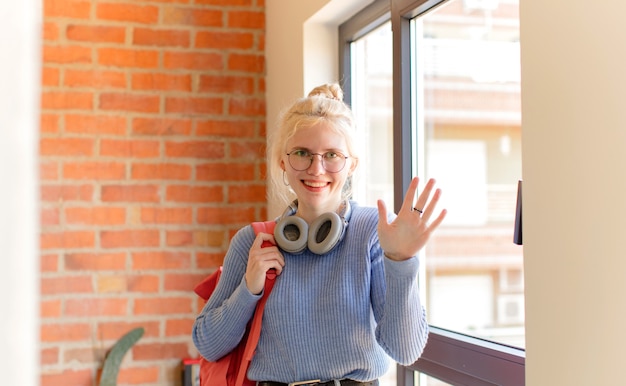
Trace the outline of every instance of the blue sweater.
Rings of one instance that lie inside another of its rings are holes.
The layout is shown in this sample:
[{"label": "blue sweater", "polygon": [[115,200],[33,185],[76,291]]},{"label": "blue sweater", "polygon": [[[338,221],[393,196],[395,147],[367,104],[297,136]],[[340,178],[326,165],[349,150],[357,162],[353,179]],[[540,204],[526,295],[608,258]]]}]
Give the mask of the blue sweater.
[{"label": "blue sweater", "polygon": [[[259,343],[248,372],[250,380],[282,382],[286,383],[314,379],[329,380],[346,378],[362,381],[377,379],[385,373],[390,363],[390,357],[401,364],[409,365],[420,357],[427,340],[428,326],[424,310],[420,301],[417,280],[419,262],[417,257],[397,263],[383,256],[376,230],[378,215],[376,208],[361,207],[352,201],[352,214],[343,239],[334,249],[322,256],[316,255],[307,250],[296,255],[284,252],[285,266],[274,287],[266,304]],[[245,226],[233,238],[224,261],[223,272],[216,290],[195,321],[192,335],[194,343],[202,356],[214,362],[233,349],[239,342],[260,298],[247,289],[244,278],[249,250],[255,237],[252,226]]]}]

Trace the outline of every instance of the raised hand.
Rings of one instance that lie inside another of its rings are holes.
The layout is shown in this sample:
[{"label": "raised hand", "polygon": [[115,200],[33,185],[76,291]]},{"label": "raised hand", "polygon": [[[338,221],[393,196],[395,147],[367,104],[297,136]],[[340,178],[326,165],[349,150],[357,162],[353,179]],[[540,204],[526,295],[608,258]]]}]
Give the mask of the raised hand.
[{"label": "raised hand", "polygon": [[417,201],[413,204],[420,178],[414,176],[408,188],[401,208],[397,216],[391,223],[387,223],[387,210],[385,204],[382,200],[378,200],[378,210],[379,214],[378,233],[381,247],[388,258],[399,261],[408,259],[417,254],[426,244],[432,233],[442,222],[447,212],[444,208],[430,224],[429,222],[434,213],[441,194],[440,188],[433,191],[435,184],[435,179],[430,179],[421,193],[417,197]]}]

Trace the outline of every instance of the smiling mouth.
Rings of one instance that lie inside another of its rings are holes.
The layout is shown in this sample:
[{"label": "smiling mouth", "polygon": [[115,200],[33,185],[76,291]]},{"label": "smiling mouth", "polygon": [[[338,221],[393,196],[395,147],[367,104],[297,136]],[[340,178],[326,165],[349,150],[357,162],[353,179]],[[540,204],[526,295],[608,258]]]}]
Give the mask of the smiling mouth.
[{"label": "smiling mouth", "polygon": [[314,188],[320,188],[324,187],[328,185],[328,182],[317,182],[307,181],[303,180],[304,185]]}]

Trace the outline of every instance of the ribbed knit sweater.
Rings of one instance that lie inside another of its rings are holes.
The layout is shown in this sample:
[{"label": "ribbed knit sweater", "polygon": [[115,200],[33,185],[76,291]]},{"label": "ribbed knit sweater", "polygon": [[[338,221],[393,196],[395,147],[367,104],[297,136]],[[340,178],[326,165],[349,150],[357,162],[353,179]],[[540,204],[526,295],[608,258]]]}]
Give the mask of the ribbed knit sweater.
[{"label": "ribbed knit sweater", "polygon": [[[413,363],[420,356],[427,341],[428,327],[424,310],[420,301],[417,280],[419,262],[416,256],[400,263],[384,257],[376,231],[378,216],[377,208],[361,207],[352,201],[352,214],[343,239],[334,249],[323,255],[315,255],[307,249],[299,254],[284,253],[285,265],[275,284],[265,307],[259,343],[248,372],[249,379],[260,381],[294,382],[313,379],[330,380],[347,378],[360,381],[369,381],[380,377],[387,371],[391,359],[406,365]],[[193,341],[202,356],[211,361],[219,359],[238,344],[261,296],[252,294],[247,288],[244,277],[250,248],[256,236],[251,226],[246,226],[235,234],[225,257],[222,275],[215,291],[196,320],[192,332]]]}]

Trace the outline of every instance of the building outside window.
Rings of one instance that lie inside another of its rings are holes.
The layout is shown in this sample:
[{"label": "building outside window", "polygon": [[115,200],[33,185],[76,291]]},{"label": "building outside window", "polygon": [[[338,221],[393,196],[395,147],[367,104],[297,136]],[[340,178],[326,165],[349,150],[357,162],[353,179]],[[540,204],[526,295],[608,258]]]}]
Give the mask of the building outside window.
[{"label": "building outside window", "polygon": [[[398,206],[393,194],[399,189],[397,175],[398,161],[424,181],[433,176],[444,191],[440,206],[448,208],[448,216],[421,255],[420,283],[431,326],[437,327],[508,346],[524,349],[524,297],[522,248],[513,242],[517,184],[521,177],[521,142],[520,63],[518,0],[451,0],[444,2],[433,2],[431,9],[422,9],[410,21],[410,76],[403,81],[410,86],[410,128],[401,128],[410,131],[410,157],[398,157],[398,149],[394,147],[394,98],[404,94],[394,92],[394,37],[388,11],[381,12],[380,23],[349,43],[349,100],[357,117],[363,149],[361,175],[357,179],[356,200],[375,206],[377,198],[383,198],[389,207]],[[420,385],[444,385],[448,383],[424,375],[416,378]],[[396,385],[393,370],[383,381],[384,386]]]}]

